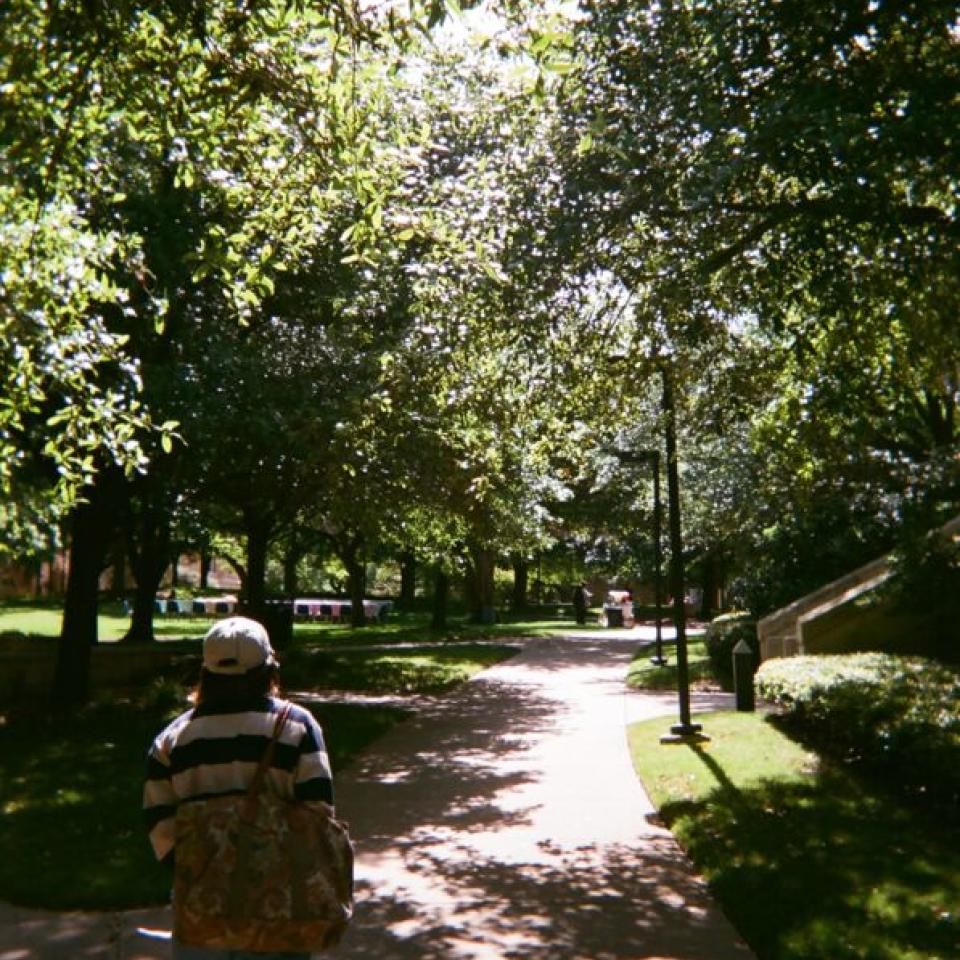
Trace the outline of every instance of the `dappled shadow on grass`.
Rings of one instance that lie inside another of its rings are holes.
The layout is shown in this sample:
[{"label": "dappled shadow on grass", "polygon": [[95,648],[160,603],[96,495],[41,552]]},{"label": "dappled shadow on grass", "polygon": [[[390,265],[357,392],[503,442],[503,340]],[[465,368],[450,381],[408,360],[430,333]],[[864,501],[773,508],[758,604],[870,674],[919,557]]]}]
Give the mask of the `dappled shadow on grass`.
[{"label": "dappled shadow on grass", "polygon": [[153,864],[141,825],[140,794],[147,746],[168,716],[164,710],[118,704],[93,707],[64,723],[37,716],[0,728],[0,850],[0,898],[16,903],[66,908],[84,905],[110,906],[116,895],[122,903],[152,902],[165,896],[170,881]]},{"label": "dappled shadow on grass", "polygon": [[827,757],[879,791],[917,808],[918,815],[957,819],[960,808],[960,730],[948,719],[953,697],[948,687],[938,699],[938,711],[944,711],[936,723],[928,710],[917,704],[913,716],[908,719],[903,715],[909,703],[906,699],[896,714],[879,723],[866,722],[857,728],[839,712],[828,711],[815,717],[789,711],[771,715],[770,722],[785,735]]},{"label": "dappled shadow on grass", "polygon": [[[856,781],[840,772],[827,772],[804,784],[766,784],[750,789],[736,789],[724,775],[717,790],[704,801],[666,804],[660,812],[698,865],[703,868],[729,916],[761,958],[870,958],[874,960],[960,956],[960,857],[960,828],[955,820],[942,822],[918,820],[902,807],[863,792]],[[698,750],[705,763],[709,754]]]},{"label": "dappled shadow on grass", "polygon": [[[162,726],[186,704],[150,703],[140,700],[98,704],[65,723],[34,715],[0,727],[0,901],[59,909],[85,908],[108,909],[166,902],[169,894],[170,873],[154,861],[141,819],[141,794],[147,748]],[[347,766],[353,756],[405,715],[402,711],[345,704],[315,708],[326,731],[334,770]]]},{"label": "dappled shadow on grass", "polygon": [[431,631],[427,622],[423,618],[383,624],[371,623],[359,628],[350,625],[326,622],[298,623],[294,625],[294,649],[306,647],[322,647],[347,643],[361,645],[385,645],[426,641],[443,639],[443,634]]},{"label": "dappled shadow on grass", "polygon": [[304,703],[306,707],[314,714],[324,731],[326,746],[334,774],[347,767],[358,753],[389,730],[395,724],[410,717],[408,711],[393,706],[363,705],[348,703]]},{"label": "dappled shadow on grass", "polygon": [[369,621],[362,627],[354,627],[348,623],[341,623],[326,621],[296,621],[294,625],[294,648],[339,646],[343,644],[358,645],[387,645],[409,643],[437,643],[486,639],[498,633],[498,628],[472,624],[464,619],[450,618],[443,629],[433,629],[430,614],[399,612],[390,612],[385,622]]},{"label": "dappled shadow on grass", "polygon": [[516,648],[499,645],[459,645],[448,648],[431,646],[379,649],[373,650],[353,649],[348,651],[300,650],[289,655],[283,669],[283,679],[287,685],[302,689],[326,689],[409,694],[439,693],[463,682],[479,669],[489,666],[515,654]]}]

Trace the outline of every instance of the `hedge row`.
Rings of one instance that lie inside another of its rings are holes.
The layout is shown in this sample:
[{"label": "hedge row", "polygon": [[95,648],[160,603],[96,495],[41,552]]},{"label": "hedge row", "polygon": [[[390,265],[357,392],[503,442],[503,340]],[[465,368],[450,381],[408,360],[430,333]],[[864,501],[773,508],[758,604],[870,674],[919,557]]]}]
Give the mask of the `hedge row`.
[{"label": "hedge row", "polygon": [[830,755],[863,764],[897,782],[911,792],[939,802],[960,802],[960,672],[927,659],[875,653],[846,655],[793,657],[766,661],[756,675],[757,695],[779,708],[786,724]]}]

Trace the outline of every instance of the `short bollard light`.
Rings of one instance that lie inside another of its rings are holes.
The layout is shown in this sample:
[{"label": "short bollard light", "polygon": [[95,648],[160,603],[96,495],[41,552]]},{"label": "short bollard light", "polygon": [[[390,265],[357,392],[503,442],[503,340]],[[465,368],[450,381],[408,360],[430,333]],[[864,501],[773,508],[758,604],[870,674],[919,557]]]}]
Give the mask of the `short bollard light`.
[{"label": "short bollard light", "polygon": [[750,645],[745,639],[741,639],[734,647],[732,652],[735,696],[737,712],[752,712],[755,708],[754,685],[754,651]]}]

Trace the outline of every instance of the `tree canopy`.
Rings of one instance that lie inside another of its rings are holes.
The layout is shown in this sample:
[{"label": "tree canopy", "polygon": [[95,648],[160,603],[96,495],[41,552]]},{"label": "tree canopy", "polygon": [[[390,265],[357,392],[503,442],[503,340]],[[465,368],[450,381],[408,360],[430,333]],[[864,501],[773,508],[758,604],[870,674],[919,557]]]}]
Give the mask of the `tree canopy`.
[{"label": "tree canopy", "polygon": [[660,374],[669,368],[675,389],[690,556],[748,574],[742,595],[760,609],[825,571],[814,546],[831,533],[837,567],[884,544],[912,506],[955,512],[960,495],[957,443],[960,368],[957,96],[960,92],[960,12],[956,3],[768,0],[464,4],[432,2],[401,5],[170,0],[160,3],[15,0],[0,11],[0,543],[19,552],[44,542],[100,477],[125,475],[130,510],[161,525],[188,511],[194,523],[269,543],[297,528],[368,548],[387,543],[448,566],[490,551],[528,556],[556,540],[613,544],[586,502],[596,497],[633,525],[650,514],[650,481],[608,467],[609,449],[661,451]]}]

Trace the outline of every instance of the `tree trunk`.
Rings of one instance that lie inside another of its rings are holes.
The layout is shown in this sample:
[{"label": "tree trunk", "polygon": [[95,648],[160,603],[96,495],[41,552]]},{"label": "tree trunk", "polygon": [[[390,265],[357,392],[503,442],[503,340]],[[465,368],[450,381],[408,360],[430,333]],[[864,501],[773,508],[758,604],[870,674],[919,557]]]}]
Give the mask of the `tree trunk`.
[{"label": "tree trunk", "polygon": [[366,591],[366,566],[362,561],[358,561],[350,570],[349,585],[349,592],[351,603],[351,627],[364,627],[367,623],[367,618],[365,613],[364,602]]},{"label": "tree trunk", "polygon": [[473,614],[474,621],[481,624],[493,624],[496,619],[494,596],[495,553],[492,549],[481,547],[471,547],[471,555],[474,579],[475,603]]},{"label": "tree trunk", "polygon": [[200,570],[199,589],[205,592],[208,588],[209,576],[212,564],[212,560],[211,556],[207,550],[202,550],[200,556]]},{"label": "tree trunk", "polygon": [[298,592],[298,566],[300,558],[303,554],[298,544],[291,542],[284,553],[283,564],[283,586],[285,597],[294,598]]},{"label": "tree trunk", "polygon": [[366,619],[363,601],[366,593],[366,567],[362,557],[361,542],[358,537],[353,537],[340,545],[339,554],[348,574],[348,593],[351,604],[351,626],[358,628],[366,626]]},{"label": "tree trunk", "polygon": [[154,604],[159,583],[159,579],[155,582],[138,579],[134,589],[133,604],[130,627],[124,636],[122,642],[127,643],[151,643],[155,641],[153,625],[153,619],[155,610]]},{"label": "tree trunk", "polygon": [[155,641],[153,625],[156,597],[165,571],[169,562],[171,540],[170,529],[164,510],[148,502],[141,502],[135,541],[132,530],[128,549],[136,585],[131,623],[123,642],[136,643],[149,643]]},{"label": "tree trunk", "polygon": [[434,573],[434,586],[432,602],[431,630],[442,631],[447,628],[447,612],[449,593],[449,575],[439,566]]},{"label": "tree trunk", "polygon": [[478,578],[475,566],[472,558],[468,556],[465,563],[462,578],[463,597],[466,609],[471,619],[475,618],[480,605],[477,584]]},{"label": "tree trunk", "polygon": [[262,620],[265,611],[266,599],[266,567],[271,528],[270,521],[255,509],[244,510],[244,523],[247,540],[245,569],[246,577],[243,593],[243,608],[247,616]]},{"label": "tree trunk", "polygon": [[513,611],[522,612],[526,610],[528,599],[529,564],[521,554],[513,553],[511,559],[514,577],[511,606]]},{"label": "tree trunk", "polygon": [[712,618],[716,608],[719,578],[718,571],[719,564],[717,555],[709,551],[702,560],[702,592],[700,609],[698,614],[702,620],[708,621]]},{"label": "tree trunk", "polygon": [[[247,570],[244,564],[235,557],[225,553],[221,553],[220,557],[234,572],[240,582],[239,592],[241,599],[246,596],[248,577]],[[212,568],[212,557],[211,559],[211,570]]]},{"label": "tree trunk", "polygon": [[416,584],[416,557],[412,551],[406,551],[400,555],[401,583],[400,587],[399,605],[402,610],[412,610],[415,602]]},{"label": "tree trunk", "polygon": [[69,568],[66,595],[52,692],[53,710],[62,714],[71,713],[89,700],[91,650],[98,640],[98,603],[99,579],[112,531],[113,484],[110,477],[101,474],[95,483],[85,491],[85,500],[74,508],[70,520]]}]

